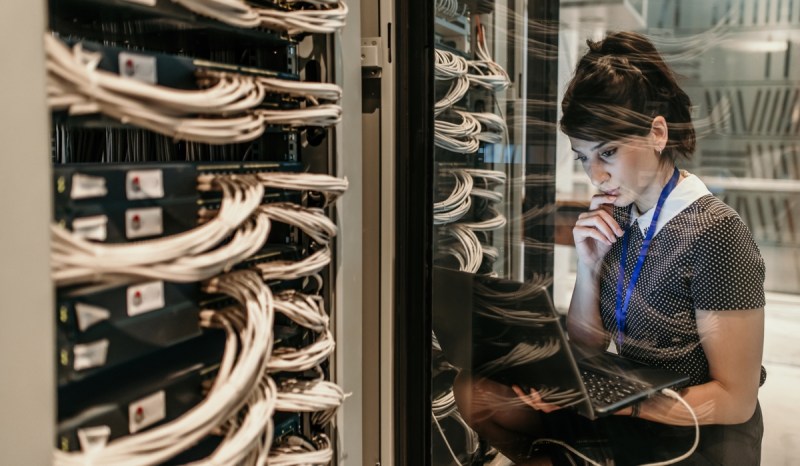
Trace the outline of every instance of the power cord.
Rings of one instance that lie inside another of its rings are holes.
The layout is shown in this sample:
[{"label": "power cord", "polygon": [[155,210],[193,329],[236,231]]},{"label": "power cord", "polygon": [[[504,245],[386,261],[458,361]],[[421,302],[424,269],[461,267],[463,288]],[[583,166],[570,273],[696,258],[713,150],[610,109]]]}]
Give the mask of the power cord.
[{"label": "power cord", "polygon": [[[685,407],[693,419],[695,430],[695,438],[693,444],[687,452],[679,456],[666,461],[647,463],[639,466],[664,466],[674,464],[689,458],[694,452],[699,444],[700,433],[699,426],[699,422],[693,409],[678,393],[671,389],[667,388],[660,391],[662,394],[678,401]],[[604,466],[584,455],[573,447],[562,441],[553,439],[538,439],[532,444],[547,443],[551,443],[561,446],[593,466]]]}]

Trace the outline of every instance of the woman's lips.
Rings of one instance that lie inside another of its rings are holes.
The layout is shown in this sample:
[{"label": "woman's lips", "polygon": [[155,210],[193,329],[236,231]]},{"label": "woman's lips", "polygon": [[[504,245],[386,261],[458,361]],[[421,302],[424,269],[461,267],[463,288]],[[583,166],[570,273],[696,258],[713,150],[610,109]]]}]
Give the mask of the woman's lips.
[{"label": "woman's lips", "polygon": [[611,196],[618,196],[620,192],[619,189],[615,189],[611,190],[608,190],[604,191],[604,194]]}]

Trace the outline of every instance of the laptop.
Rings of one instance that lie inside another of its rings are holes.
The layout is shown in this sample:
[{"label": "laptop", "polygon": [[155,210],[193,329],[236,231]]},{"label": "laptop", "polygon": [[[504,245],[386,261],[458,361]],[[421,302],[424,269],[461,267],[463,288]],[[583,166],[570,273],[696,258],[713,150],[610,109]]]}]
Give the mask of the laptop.
[{"label": "laptop", "polygon": [[573,409],[590,419],[606,416],[655,394],[665,388],[679,388],[689,383],[689,377],[666,369],[653,367],[609,353],[585,355],[570,345],[547,289],[542,284],[517,282],[487,277],[435,267],[433,275],[433,332],[445,358],[451,364],[476,376],[486,377],[504,384],[537,389],[544,401]]}]

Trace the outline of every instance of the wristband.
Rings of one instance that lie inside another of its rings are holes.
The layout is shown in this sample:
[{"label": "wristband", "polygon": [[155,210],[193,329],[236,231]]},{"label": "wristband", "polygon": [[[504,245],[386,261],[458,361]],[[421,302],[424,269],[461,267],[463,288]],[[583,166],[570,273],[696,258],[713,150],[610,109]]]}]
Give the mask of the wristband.
[{"label": "wristband", "polygon": [[641,403],[636,403],[632,405],[631,406],[631,410],[630,417],[639,417],[641,407]]}]

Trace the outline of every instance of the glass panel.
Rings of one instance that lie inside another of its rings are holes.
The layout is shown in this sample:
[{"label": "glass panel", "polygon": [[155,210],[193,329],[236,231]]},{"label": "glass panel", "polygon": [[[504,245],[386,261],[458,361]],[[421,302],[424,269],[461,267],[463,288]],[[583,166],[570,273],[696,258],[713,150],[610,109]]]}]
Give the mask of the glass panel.
[{"label": "glass panel", "polygon": [[[800,431],[784,413],[800,399],[787,389],[798,383],[800,359],[792,330],[800,323],[795,311],[800,303],[800,168],[800,0],[710,0],[706,2],[671,0],[637,0],[536,2],[465,2],[436,2],[436,120],[433,301],[432,464],[513,464],[504,457],[529,453],[536,436],[527,435],[533,411],[508,387],[520,384],[518,372],[540,372],[559,383],[547,398],[592,418],[598,414],[585,407],[583,386],[571,387],[566,380],[577,370],[560,345],[565,320],[575,286],[578,260],[573,240],[573,225],[597,192],[576,156],[569,138],[558,129],[562,99],[580,58],[587,52],[586,39],[601,40],[613,31],[637,31],[653,43],[691,101],[690,112],[697,139],[691,159],[680,159],[677,166],[693,175],[715,197],[736,210],[765,263],[766,332],[763,363],[769,375],[758,396],[767,421],[761,453],[764,465],[792,462],[779,440]],[[592,436],[590,443],[565,439],[598,462],[615,456],[610,442]],[[545,450],[561,461],[572,454],[562,447]],[[614,336],[613,303],[607,329]],[[752,339],[740,344],[759,348]],[[712,290],[724,285],[709,281]]]},{"label": "glass panel", "polygon": [[480,349],[476,347],[498,337],[492,332],[504,332],[508,312],[525,325],[537,317],[513,301],[528,294],[542,306],[552,308],[549,293],[552,274],[554,225],[555,93],[557,62],[558,1],[537,2],[534,7],[523,0],[496,2],[460,2],[436,2],[435,35],[436,48],[435,113],[433,324],[434,337],[432,395],[432,464],[483,463],[497,456],[497,449],[479,437],[469,424],[469,415],[459,410],[453,389],[457,373],[512,356],[503,337],[498,340],[499,346]]}]

